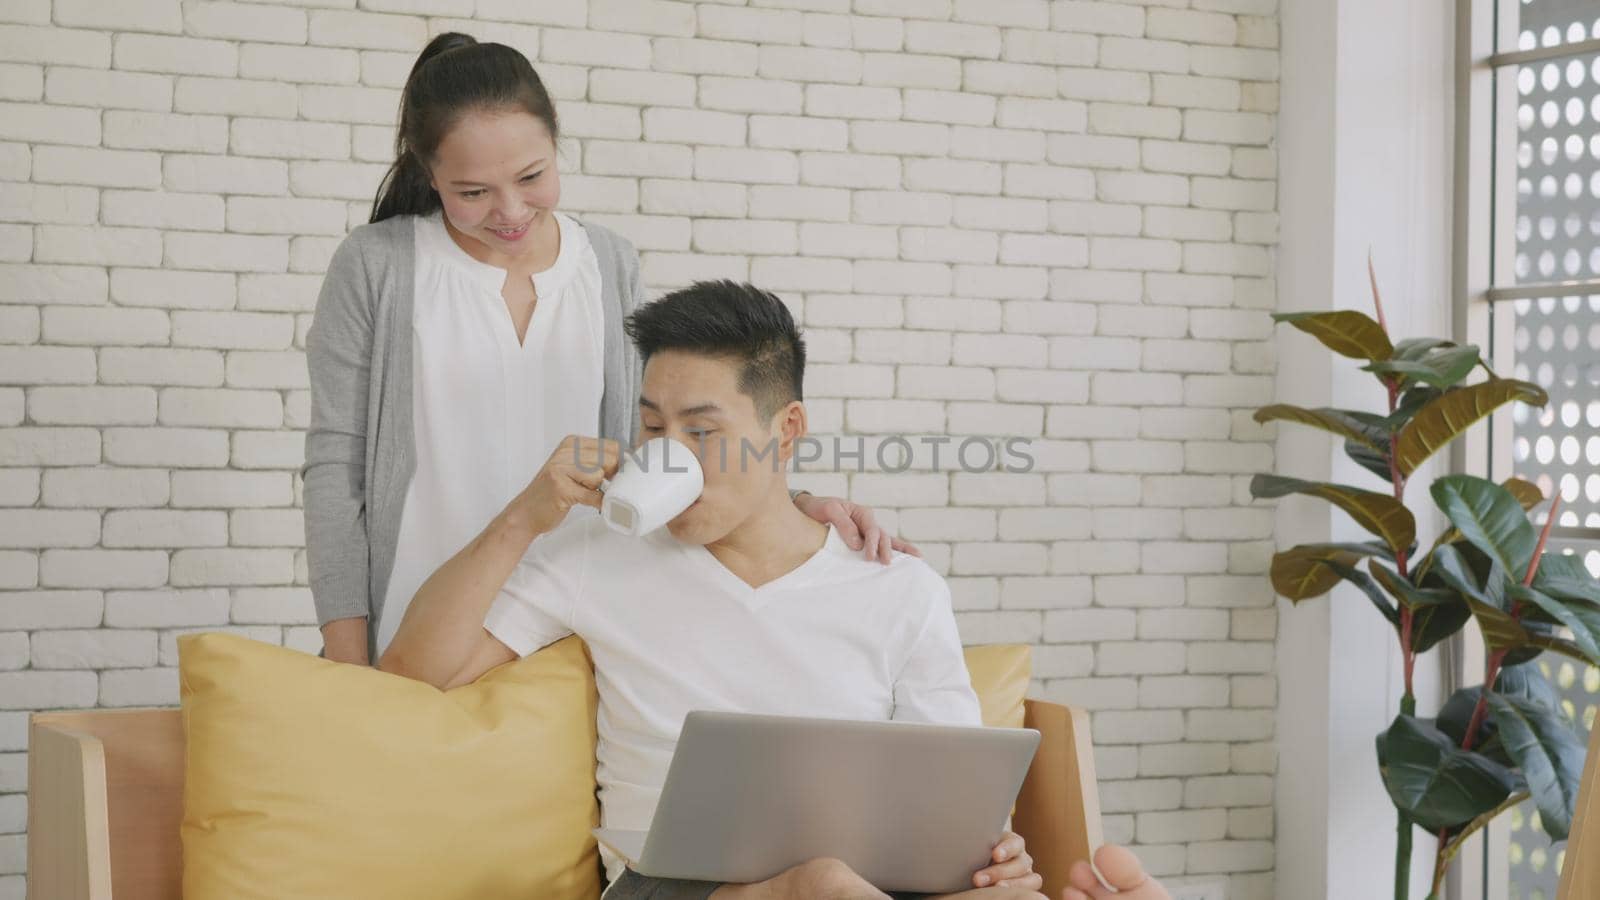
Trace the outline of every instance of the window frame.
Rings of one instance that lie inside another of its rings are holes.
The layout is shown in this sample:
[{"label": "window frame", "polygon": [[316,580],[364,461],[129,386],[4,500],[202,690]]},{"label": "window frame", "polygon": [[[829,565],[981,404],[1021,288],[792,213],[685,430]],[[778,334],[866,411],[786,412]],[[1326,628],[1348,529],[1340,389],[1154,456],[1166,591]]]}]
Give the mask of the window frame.
[{"label": "window frame", "polygon": [[[1457,0],[1455,46],[1455,135],[1452,285],[1454,339],[1479,345],[1496,371],[1508,371],[1513,358],[1516,319],[1509,306],[1497,316],[1496,305],[1518,299],[1600,294],[1600,278],[1518,285],[1506,274],[1515,272],[1517,195],[1517,79],[1495,77],[1520,65],[1600,52],[1600,38],[1529,50],[1498,51],[1497,47],[1516,47],[1519,27],[1517,0]],[[1499,819],[1468,842],[1458,857],[1445,894],[1451,900],[1506,900],[1509,894],[1508,830]],[[1509,413],[1491,415],[1487,428],[1477,428],[1452,447],[1450,469],[1500,481],[1513,473],[1513,424]],[[1476,622],[1471,623],[1446,645],[1449,654],[1444,674],[1448,691],[1481,680],[1486,658]],[[1585,540],[1600,538],[1600,529],[1556,527],[1551,536]],[[1500,16],[1501,7],[1509,8],[1514,14]]]}]

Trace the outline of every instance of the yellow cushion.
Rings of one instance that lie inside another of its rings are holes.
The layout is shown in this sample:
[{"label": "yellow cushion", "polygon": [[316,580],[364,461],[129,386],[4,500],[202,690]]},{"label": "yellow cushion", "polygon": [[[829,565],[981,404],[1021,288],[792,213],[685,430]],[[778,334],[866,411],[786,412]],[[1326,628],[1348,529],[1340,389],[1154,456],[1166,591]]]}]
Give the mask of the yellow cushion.
[{"label": "yellow cushion", "polygon": [[965,647],[965,659],[974,691],[978,695],[984,725],[991,727],[1021,728],[1024,724],[1024,698],[1029,687],[1031,675],[1031,648],[1027,645],[1010,644]]},{"label": "yellow cushion", "polygon": [[595,898],[600,889],[597,850],[588,830],[598,823],[594,768],[596,694],[587,647],[574,637],[493,670],[476,683],[445,692],[417,681],[223,633],[180,636],[180,684],[187,752],[182,840],[184,900],[255,900],[259,898],[424,900],[526,898]]},{"label": "yellow cushion", "polygon": [[[476,683],[442,693],[425,684],[363,667],[348,666],[232,635],[213,633],[180,636],[180,683],[187,751],[183,839],[185,900],[382,896],[385,900],[525,897],[593,899],[600,889],[595,845],[587,830],[598,823],[594,776],[596,687],[586,647],[574,636],[490,672]],[[966,663],[987,726],[1022,727],[1031,660],[1028,645],[990,645],[965,648]]]}]

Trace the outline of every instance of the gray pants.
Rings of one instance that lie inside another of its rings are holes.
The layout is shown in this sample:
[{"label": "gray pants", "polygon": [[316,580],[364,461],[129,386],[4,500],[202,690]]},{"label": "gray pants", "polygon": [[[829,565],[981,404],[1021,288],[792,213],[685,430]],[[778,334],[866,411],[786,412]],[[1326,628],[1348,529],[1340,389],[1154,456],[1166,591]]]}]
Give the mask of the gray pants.
[{"label": "gray pants", "polygon": [[[627,867],[620,877],[616,885],[606,893],[605,900],[706,900],[722,884],[717,882],[659,878],[643,875]],[[889,892],[893,900],[920,900],[934,895],[912,892]]]},{"label": "gray pants", "polygon": [[626,867],[615,886],[606,891],[605,900],[706,900],[721,884],[716,882],[658,878],[640,874]]}]

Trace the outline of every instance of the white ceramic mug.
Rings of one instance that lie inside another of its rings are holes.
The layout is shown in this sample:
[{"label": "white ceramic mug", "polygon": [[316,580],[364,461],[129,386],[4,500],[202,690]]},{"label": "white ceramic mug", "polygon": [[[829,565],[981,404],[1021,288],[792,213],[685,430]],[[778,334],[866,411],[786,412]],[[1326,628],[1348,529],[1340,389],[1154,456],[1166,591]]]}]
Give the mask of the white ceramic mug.
[{"label": "white ceramic mug", "polygon": [[602,484],[603,497],[600,514],[613,530],[634,536],[645,535],[666,524],[699,499],[704,486],[704,475],[698,459],[690,448],[678,441],[663,436],[649,440],[631,453],[625,451],[616,476]]}]

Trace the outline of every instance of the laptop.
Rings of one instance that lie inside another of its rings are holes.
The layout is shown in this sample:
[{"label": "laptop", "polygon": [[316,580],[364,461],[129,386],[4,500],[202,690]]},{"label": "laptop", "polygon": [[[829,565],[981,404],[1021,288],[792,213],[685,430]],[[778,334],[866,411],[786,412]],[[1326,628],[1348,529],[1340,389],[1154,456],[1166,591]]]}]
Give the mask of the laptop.
[{"label": "laptop", "polygon": [[1037,748],[1040,734],[1035,730],[766,715],[696,710],[687,715],[649,831],[596,828],[592,833],[643,875],[739,883],[763,881],[815,856],[839,858],[878,889],[889,891],[950,892],[971,889],[971,874],[988,864]]}]

